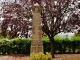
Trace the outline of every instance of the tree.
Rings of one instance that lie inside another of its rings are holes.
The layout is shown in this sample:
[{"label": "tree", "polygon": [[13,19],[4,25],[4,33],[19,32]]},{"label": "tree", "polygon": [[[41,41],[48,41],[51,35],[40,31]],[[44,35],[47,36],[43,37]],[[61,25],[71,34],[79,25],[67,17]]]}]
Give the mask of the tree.
[{"label": "tree", "polygon": [[[80,7],[80,1],[76,0],[71,4],[70,3],[70,7],[68,11],[69,11],[71,16],[69,16],[68,23],[66,23],[72,27],[69,28],[73,30],[71,31],[75,33],[76,36],[76,34],[79,35],[80,33],[80,10],[79,5]],[[72,7],[71,8],[71,6],[72,6]]]},{"label": "tree", "polygon": [[[21,32],[23,34],[27,35],[26,31],[27,32],[27,24],[28,22],[27,19],[26,20],[24,20],[26,18],[24,17],[24,13],[23,13],[24,12],[22,8],[21,5],[17,4],[17,3],[13,3],[11,4],[9,3],[7,4],[5,3],[3,4],[2,9],[3,10],[2,16],[4,19],[1,26],[2,36],[4,36],[5,37],[7,35],[6,32],[9,27],[9,38],[13,38],[19,35],[16,33]],[[25,33],[26,33],[26,34]],[[27,37],[27,36],[26,37]]]}]

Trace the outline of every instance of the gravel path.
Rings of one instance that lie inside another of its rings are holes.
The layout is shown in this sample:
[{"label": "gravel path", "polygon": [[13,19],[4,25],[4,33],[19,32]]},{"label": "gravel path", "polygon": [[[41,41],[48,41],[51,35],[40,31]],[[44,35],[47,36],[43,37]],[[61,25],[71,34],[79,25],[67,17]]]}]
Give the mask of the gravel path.
[{"label": "gravel path", "polygon": [[17,54],[13,55],[0,55],[0,60],[30,60],[30,56],[21,54]]},{"label": "gravel path", "polygon": [[[13,55],[15,54],[11,55],[0,55],[0,60],[30,60],[30,56],[29,55],[17,54]],[[80,54],[55,54],[55,58],[52,60],[80,60]]]},{"label": "gravel path", "polygon": [[61,58],[63,60],[80,60],[80,54],[55,54],[56,59],[57,58]]}]

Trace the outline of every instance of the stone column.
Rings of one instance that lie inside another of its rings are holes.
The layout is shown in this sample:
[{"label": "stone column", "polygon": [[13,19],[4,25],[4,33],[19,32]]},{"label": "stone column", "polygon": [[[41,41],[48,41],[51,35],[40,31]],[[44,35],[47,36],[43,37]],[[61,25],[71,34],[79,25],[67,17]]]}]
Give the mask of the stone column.
[{"label": "stone column", "polygon": [[35,4],[32,9],[33,13],[32,28],[32,35],[31,48],[31,53],[34,52],[34,53],[43,52],[43,47],[42,38],[42,34],[41,31],[42,33],[41,22],[41,16],[40,12],[41,14],[41,9],[39,5],[37,4]]}]

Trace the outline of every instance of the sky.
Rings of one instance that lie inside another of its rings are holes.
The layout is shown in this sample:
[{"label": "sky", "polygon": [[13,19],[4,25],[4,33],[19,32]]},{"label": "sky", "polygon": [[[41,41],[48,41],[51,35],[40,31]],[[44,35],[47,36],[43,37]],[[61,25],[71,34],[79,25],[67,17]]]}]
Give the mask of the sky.
[{"label": "sky", "polygon": [[66,33],[62,32],[62,33],[57,34],[62,37],[69,37],[69,38],[73,36],[75,34],[73,33],[69,32],[71,33]]}]

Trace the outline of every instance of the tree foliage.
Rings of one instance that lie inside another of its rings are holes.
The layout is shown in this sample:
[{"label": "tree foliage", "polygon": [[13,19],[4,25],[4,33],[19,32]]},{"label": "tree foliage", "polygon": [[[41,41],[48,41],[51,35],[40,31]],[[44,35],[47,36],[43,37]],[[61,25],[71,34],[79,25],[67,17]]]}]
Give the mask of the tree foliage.
[{"label": "tree foliage", "polygon": [[[29,21],[25,21],[28,20],[24,17],[24,15],[23,10],[21,5],[15,3],[11,4],[9,4],[9,5],[4,3],[2,7],[3,11],[2,17],[4,18],[4,19],[1,26],[2,34],[5,38],[6,34],[7,36],[6,31],[9,30],[9,34],[10,38],[12,38],[16,37],[18,32],[22,32],[23,34],[27,32],[27,22]],[[25,18],[26,20],[24,20]],[[26,37],[27,37],[27,36],[26,35]]]}]

